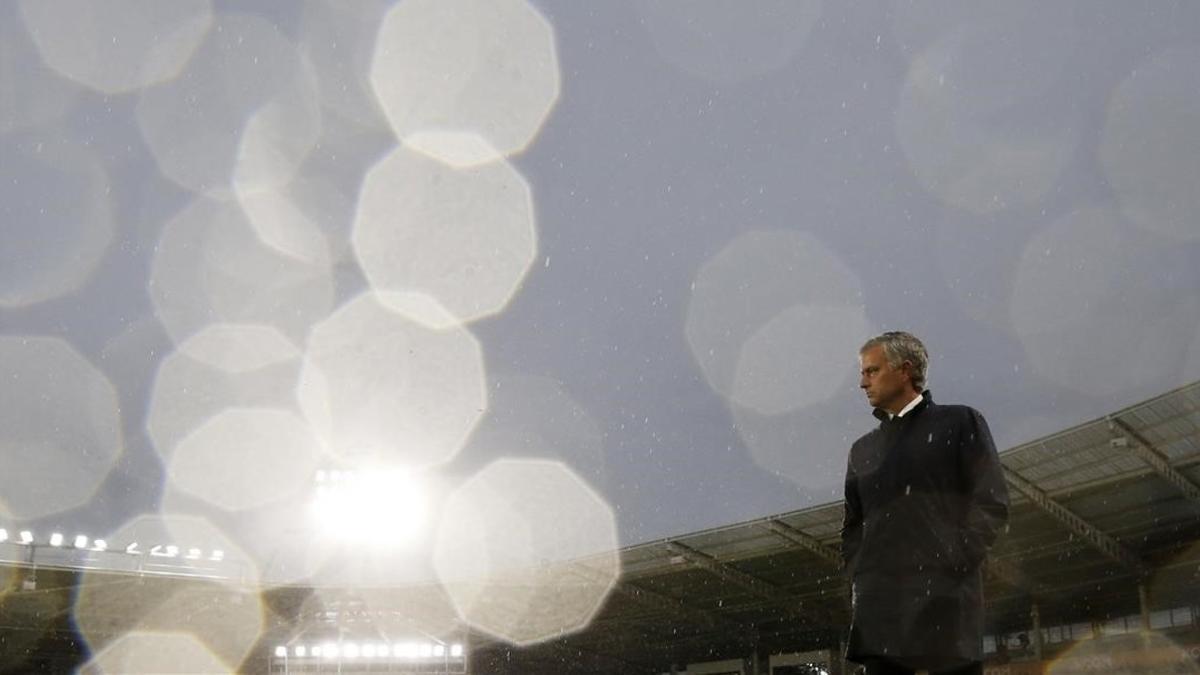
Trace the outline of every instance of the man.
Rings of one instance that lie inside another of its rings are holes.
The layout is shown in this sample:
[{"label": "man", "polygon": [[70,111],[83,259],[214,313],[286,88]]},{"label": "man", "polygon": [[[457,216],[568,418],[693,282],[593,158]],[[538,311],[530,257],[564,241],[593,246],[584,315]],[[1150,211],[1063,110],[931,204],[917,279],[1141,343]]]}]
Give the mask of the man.
[{"label": "man", "polygon": [[978,411],[962,405],[935,405],[925,387],[929,356],[919,339],[905,332],[889,332],[868,341],[860,350],[861,386],[881,425],[852,444],[846,473],[842,555],[852,588],[852,617],[846,659],[863,664],[868,675],[907,674],[926,669],[933,675],[982,673],[982,562],[1008,515],[1008,494],[999,459],[985,420]]}]

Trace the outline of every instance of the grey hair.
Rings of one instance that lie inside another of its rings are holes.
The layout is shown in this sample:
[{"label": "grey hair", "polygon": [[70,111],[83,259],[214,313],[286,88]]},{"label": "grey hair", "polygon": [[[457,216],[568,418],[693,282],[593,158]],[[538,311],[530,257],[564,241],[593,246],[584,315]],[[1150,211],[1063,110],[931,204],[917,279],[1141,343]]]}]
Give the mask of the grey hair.
[{"label": "grey hair", "polygon": [[860,354],[865,351],[875,346],[882,346],[888,363],[894,368],[899,368],[904,361],[911,363],[911,378],[914,388],[919,392],[925,389],[927,379],[928,363],[928,353],[922,342],[912,334],[901,331],[889,331],[867,341],[859,350]]}]

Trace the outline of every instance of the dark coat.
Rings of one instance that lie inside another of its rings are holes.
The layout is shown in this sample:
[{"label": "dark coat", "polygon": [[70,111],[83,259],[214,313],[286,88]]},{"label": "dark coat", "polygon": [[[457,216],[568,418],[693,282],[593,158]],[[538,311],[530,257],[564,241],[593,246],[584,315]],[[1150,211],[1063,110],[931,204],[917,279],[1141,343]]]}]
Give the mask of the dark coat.
[{"label": "dark coat", "polygon": [[979,412],[966,406],[934,404],[927,390],[919,404],[903,417],[890,421],[886,412],[875,411],[882,424],[856,441],[850,451],[845,486],[845,510],[842,536],[844,565],[852,584],[853,613],[846,658],[857,663],[879,655],[916,669],[941,669],[981,659],[983,611],[981,564],[1008,515],[1009,498],[1001,466],[987,423]]}]

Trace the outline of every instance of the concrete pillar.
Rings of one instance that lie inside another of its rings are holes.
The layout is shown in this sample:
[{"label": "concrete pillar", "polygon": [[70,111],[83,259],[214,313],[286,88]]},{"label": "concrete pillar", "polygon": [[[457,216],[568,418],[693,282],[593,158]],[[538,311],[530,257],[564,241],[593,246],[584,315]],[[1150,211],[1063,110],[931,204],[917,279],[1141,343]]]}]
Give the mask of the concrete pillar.
[{"label": "concrete pillar", "polygon": [[1039,607],[1036,602],[1032,604],[1030,615],[1032,623],[1034,656],[1040,662],[1043,658],[1043,636],[1042,632]]},{"label": "concrete pillar", "polygon": [[751,642],[750,672],[754,675],[761,675],[767,671],[769,660],[757,634],[755,634]]},{"label": "concrete pillar", "polygon": [[1150,632],[1150,613],[1148,595],[1144,581],[1138,584],[1138,594],[1141,619],[1141,628],[1142,632]]}]

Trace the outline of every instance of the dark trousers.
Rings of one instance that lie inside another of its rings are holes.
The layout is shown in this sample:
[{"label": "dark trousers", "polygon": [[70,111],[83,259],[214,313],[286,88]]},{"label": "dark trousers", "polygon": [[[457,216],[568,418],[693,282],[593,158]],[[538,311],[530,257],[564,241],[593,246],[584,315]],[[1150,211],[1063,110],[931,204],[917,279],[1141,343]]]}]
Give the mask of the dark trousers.
[{"label": "dark trousers", "polygon": [[[886,660],[870,660],[864,664],[865,668],[864,675],[914,675],[917,671],[905,667]],[[966,665],[949,669],[929,671],[929,675],[982,675],[983,667],[981,662],[973,662]]]}]

